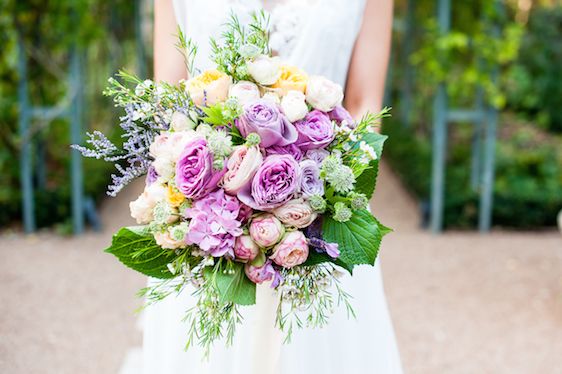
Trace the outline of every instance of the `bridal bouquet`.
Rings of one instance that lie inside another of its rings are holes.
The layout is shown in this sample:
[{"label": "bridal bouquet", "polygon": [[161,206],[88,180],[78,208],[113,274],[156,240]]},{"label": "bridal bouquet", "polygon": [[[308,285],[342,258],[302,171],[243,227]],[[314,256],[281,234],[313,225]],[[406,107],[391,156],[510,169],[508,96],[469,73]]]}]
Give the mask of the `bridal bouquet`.
[{"label": "bridal bouquet", "polygon": [[130,204],[131,215],[140,226],[122,228],[115,234],[111,246],[105,250],[116,256],[124,265],[158,280],[141,292],[151,303],[189,287],[197,301],[195,307],[186,311],[188,345],[196,341],[208,348],[213,341],[223,336],[232,341],[236,324],[241,321],[240,306],[255,304],[256,284],[268,283],[280,295],[276,323],[289,337],[294,326],[323,326],[332,308],[341,303],[353,314],[348,295],[339,283],[340,268],[350,272],[359,264],[374,265],[382,236],[389,231],[371,215],[367,205],[374,189],[378,165],[385,137],[374,130],[386,110],[376,115],[368,114],[356,122],[342,106],[343,87],[322,76],[311,75],[272,56],[269,49],[266,17],[258,14],[248,26],[243,26],[233,16],[221,40],[211,40],[216,68],[198,73],[193,69],[194,45],[180,34],[178,47],[184,52],[191,78],[176,85],[142,80],[123,72],[119,74],[120,81],[111,78],[106,92],[125,113],[120,124],[124,131],[122,144],[114,144],[100,132],[89,133],[89,148],[77,147],[84,155],[115,162],[119,175],[114,175],[108,194],[114,196],[132,179],[146,174],[144,192]]}]

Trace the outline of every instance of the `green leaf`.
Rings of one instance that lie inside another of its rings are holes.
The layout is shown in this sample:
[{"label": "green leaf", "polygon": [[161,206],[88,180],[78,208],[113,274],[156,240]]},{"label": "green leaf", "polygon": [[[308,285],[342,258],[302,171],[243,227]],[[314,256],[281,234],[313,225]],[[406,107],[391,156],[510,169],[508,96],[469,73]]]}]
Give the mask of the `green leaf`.
[{"label": "green leaf", "polygon": [[146,226],[122,227],[117,233],[113,235],[111,246],[104,250],[105,252],[113,254],[126,266],[148,276],[164,279],[175,277],[166,266],[177,257],[174,251],[166,250],[157,245],[152,234],[147,230]]},{"label": "green leaf", "polygon": [[355,211],[350,220],[342,223],[334,220],[330,217],[325,217],[323,223],[323,239],[329,242],[337,242],[341,253],[338,262],[351,273],[354,265],[365,264],[374,265],[378,252],[382,238],[386,234],[391,230],[378,222],[368,210]]},{"label": "green leaf", "polygon": [[378,175],[378,168],[379,164],[378,160],[373,160],[369,163],[369,167],[361,173],[359,177],[356,178],[355,189],[356,192],[365,194],[368,199],[370,199],[374,192],[376,184],[376,180]]},{"label": "green leaf", "polygon": [[[246,277],[244,270],[244,265],[236,262],[232,262],[225,267],[219,265],[219,269],[206,268],[204,272],[205,278],[209,281],[214,282],[220,296],[220,301],[224,303],[231,302],[241,305],[251,305],[255,304],[256,298],[256,285]],[[231,271],[224,271],[225,268]]]},{"label": "green leaf", "polygon": [[366,133],[361,137],[360,141],[364,141],[368,144],[373,147],[379,159],[382,157],[382,154],[384,143],[388,137],[388,136],[384,135],[374,132],[368,132],[370,133]]}]

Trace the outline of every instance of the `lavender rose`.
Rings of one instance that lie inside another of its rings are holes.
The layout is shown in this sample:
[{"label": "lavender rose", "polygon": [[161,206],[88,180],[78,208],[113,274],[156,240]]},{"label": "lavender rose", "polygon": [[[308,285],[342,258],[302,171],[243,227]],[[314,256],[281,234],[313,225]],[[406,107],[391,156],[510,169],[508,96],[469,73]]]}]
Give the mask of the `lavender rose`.
[{"label": "lavender rose", "polygon": [[295,160],[299,161],[303,158],[303,154],[302,150],[296,145],[294,144],[290,144],[286,146],[280,146],[276,145],[269,147],[265,149],[266,155],[281,154],[287,154],[292,155],[295,159]]},{"label": "lavender rose", "polygon": [[286,117],[279,111],[277,105],[266,100],[260,99],[244,106],[244,113],[234,122],[242,135],[245,137],[254,132],[261,136],[261,147],[269,147],[273,145],[278,145],[282,146],[294,143],[297,139],[298,135],[294,125],[290,123]]},{"label": "lavender rose", "polygon": [[271,155],[266,158],[254,176],[252,182],[239,191],[238,198],[245,204],[257,210],[268,210],[273,209],[291,199],[299,187],[300,181],[300,168],[296,160],[291,155]]},{"label": "lavender rose", "polygon": [[244,235],[237,237],[235,242],[234,249],[234,254],[236,259],[244,262],[248,261],[252,261],[259,253],[259,249],[256,243],[252,239],[249,235]]},{"label": "lavender rose", "polygon": [[300,198],[298,199],[292,200],[281,206],[273,210],[273,214],[282,222],[286,225],[298,228],[304,228],[310,225],[317,217],[317,213],[313,211],[309,203]]},{"label": "lavender rose", "polygon": [[331,120],[335,121],[339,124],[346,125],[349,127],[354,127],[354,121],[352,117],[348,111],[343,107],[339,105],[334,108],[334,109],[327,113],[330,119]]},{"label": "lavender rose", "polygon": [[206,140],[201,138],[196,138],[185,145],[185,147],[176,164],[176,174],[175,179],[177,187],[187,198],[196,199],[201,198],[205,196],[216,188],[218,183],[225,172],[225,168],[218,171],[213,169],[213,156],[207,146]]},{"label": "lavender rose", "polygon": [[325,158],[330,154],[327,150],[323,149],[311,149],[306,152],[305,156],[306,158],[314,161],[320,166]]},{"label": "lavender rose", "polygon": [[266,213],[254,218],[250,224],[249,231],[251,237],[255,243],[262,247],[268,247],[272,246],[278,242],[286,231],[283,225],[274,215]]},{"label": "lavender rose", "polygon": [[320,148],[324,148],[330,144],[334,139],[335,135],[333,125],[328,116],[324,113],[318,110],[314,110],[306,115],[304,119],[296,122],[295,126],[298,132],[298,137],[296,144],[303,150],[315,149]]},{"label": "lavender rose", "polygon": [[274,252],[269,258],[278,265],[287,268],[291,268],[305,262],[309,254],[309,250],[306,238],[301,231],[292,231],[294,232],[287,233],[279,244],[274,247]]},{"label": "lavender rose", "polygon": [[313,160],[308,159],[300,162],[301,172],[301,178],[300,189],[303,195],[303,197],[307,198],[313,195],[324,195],[324,184],[320,177],[320,169],[317,162]]}]

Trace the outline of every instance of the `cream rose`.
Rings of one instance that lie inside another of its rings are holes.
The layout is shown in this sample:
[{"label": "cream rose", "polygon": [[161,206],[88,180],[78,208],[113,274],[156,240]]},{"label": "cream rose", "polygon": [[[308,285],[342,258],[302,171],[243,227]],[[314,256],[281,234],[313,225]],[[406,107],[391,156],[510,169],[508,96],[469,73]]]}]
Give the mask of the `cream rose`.
[{"label": "cream rose", "polygon": [[261,164],[262,164],[263,158],[258,146],[249,147],[242,145],[237,147],[227,162],[227,170],[222,181],[222,186],[226,192],[233,195],[238,193],[243,187],[250,183],[255,173]]},{"label": "cream rose", "polygon": [[156,243],[164,249],[175,249],[185,247],[186,243],[184,239],[180,240],[175,240],[167,229],[166,231],[162,232],[155,232],[154,236]]},{"label": "cream rose", "polygon": [[309,254],[309,250],[306,238],[301,231],[294,231],[286,234],[281,241],[281,242],[274,247],[273,253],[269,258],[278,265],[286,268],[290,268],[301,264],[305,262]]},{"label": "cream rose", "polygon": [[279,96],[276,92],[272,91],[268,91],[267,93],[266,91],[262,97],[262,99],[263,99],[275,104],[280,104],[281,101]]},{"label": "cream rose", "polygon": [[338,84],[333,82],[322,76],[311,76],[307,84],[306,93],[306,101],[313,107],[324,112],[329,112],[342,102],[343,98],[343,88]]},{"label": "cream rose", "polygon": [[281,73],[280,68],[280,62],[278,57],[271,57],[264,55],[260,55],[251,61],[247,62],[247,66],[248,72],[253,79],[258,83],[264,85],[271,85],[275,83],[279,78]]},{"label": "cream rose", "polygon": [[300,198],[299,199],[290,200],[290,201],[272,211],[277,218],[286,225],[298,228],[304,228],[310,225],[317,217],[317,213],[313,211],[309,203]]},{"label": "cream rose", "polygon": [[193,78],[189,79],[186,83],[186,88],[195,105],[200,106],[210,106],[227,99],[230,86],[232,83],[232,78],[224,73],[217,70],[208,70]]},{"label": "cream rose", "polygon": [[299,120],[305,117],[308,112],[308,107],[305,101],[305,95],[299,91],[291,90],[282,98],[281,103],[281,107],[286,117],[292,122]]},{"label": "cream rose", "polygon": [[166,188],[158,183],[153,183],[145,188],[143,192],[136,200],[132,201],[129,205],[132,218],[134,218],[138,224],[149,224],[153,219],[153,212],[154,208],[159,201],[163,201],[166,197]]},{"label": "cream rose", "polygon": [[156,136],[152,144],[150,145],[149,152],[154,159],[152,166],[153,166],[158,175],[162,180],[166,181],[173,177],[175,169],[175,164],[186,144],[197,135],[194,131],[180,131],[176,132],[163,132]]},{"label": "cream rose", "polygon": [[256,84],[252,82],[246,81],[240,81],[230,87],[229,93],[229,97],[234,98],[238,101],[239,104],[243,106],[247,103],[254,101],[260,98],[260,92]]},{"label": "cream rose", "polygon": [[185,114],[177,111],[172,114],[171,121],[171,127],[175,132],[192,130],[194,129],[196,125],[193,120],[192,120]]}]

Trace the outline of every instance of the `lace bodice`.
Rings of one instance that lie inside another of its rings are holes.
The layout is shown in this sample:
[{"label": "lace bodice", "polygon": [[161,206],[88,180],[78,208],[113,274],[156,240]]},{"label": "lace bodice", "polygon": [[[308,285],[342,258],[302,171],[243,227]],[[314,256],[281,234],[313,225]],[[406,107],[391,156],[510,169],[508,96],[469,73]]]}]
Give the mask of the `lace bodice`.
[{"label": "lace bodice", "polygon": [[263,8],[270,13],[271,27],[270,43],[273,50],[290,64],[297,65],[311,74],[321,74],[344,85],[353,46],[361,24],[365,0],[174,0],[174,7],[178,23],[186,35],[194,40],[198,46],[198,53],[195,63],[197,68],[204,69],[213,66],[209,60],[210,48],[208,43],[209,37],[217,37],[231,12],[237,15],[243,23],[248,21],[251,12]]}]

